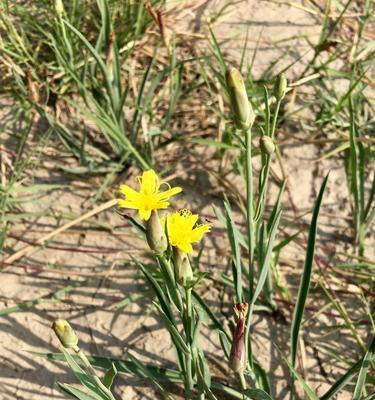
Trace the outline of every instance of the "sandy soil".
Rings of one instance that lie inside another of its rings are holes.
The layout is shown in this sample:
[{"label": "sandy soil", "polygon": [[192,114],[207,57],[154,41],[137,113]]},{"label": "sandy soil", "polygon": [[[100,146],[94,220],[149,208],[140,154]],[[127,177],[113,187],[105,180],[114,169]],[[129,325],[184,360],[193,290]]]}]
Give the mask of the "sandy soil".
[{"label": "sandy soil", "polygon": [[[43,360],[29,351],[58,351],[58,344],[49,326],[56,317],[68,318],[79,334],[81,346],[87,353],[123,357],[128,350],[141,359],[165,367],[174,367],[174,354],[161,323],[156,317],[143,281],[137,271],[131,266],[130,255],[147,258],[149,254],[142,240],[136,237],[127,222],[112,209],[102,213],[64,233],[30,255],[27,264],[22,259],[1,270],[0,310],[28,300],[48,298],[59,289],[72,285],[78,286],[60,298],[59,302],[48,301],[15,313],[0,315],[0,399],[36,399],[41,400],[66,398],[56,387],[56,382],[75,382],[65,364]],[[282,39],[303,34],[313,39],[319,31],[315,19],[304,11],[267,2],[240,1],[214,30],[227,52],[229,60],[238,61],[247,28],[249,40],[248,54],[249,58],[261,33],[260,44],[254,67],[255,77],[282,54],[289,54],[276,68],[280,69],[306,51],[305,44],[299,40],[284,43]],[[288,183],[288,191],[285,197],[285,218],[294,218],[310,211],[323,177],[330,168],[331,174],[319,229],[318,254],[332,246],[332,257],[336,250],[350,248],[350,214],[343,171],[339,160],[329,160],[319,164],[313,162],[320,154],[320,150],[311,145],[297,146],[292,143],[281,147]],[[26,183],[56,183],[63,187],[39,194],[28,194],[30,200],[23,206],[28,212],[43,211],[50,215],[24,222],[13,229],[5,248],[10,254],[61,224],[54,216],[60,214],[78,216],[94,206],[95,185],[101,182],[97,179],[77,180],[53,169],[54,157],[44,157],[44,167],[32,170]],[[191,209],[198,210],[213,223],[213,233],[207,238],[204,267],[218,278],[226,263],[228,245],[212,209],[212,203],[221,206],[222,187],[212,172],[217,170],[210,152],[196,145],[188,160],[177,167],[173,177],[185,190],[184,198],[174,205],[182,207],[188,204]],[[357,347],[349,333],[335,328],[342,321],[331,315],[323,315],[307,324],[301,341],[303,368],[307,381],[322,394],[345,370],[324,352],[321,345],[356,359]],[[289,390],[286,369],[276,351],[274,343],[286,351],[289,334],[290,307],[286,306],[278,318],[258,313],[254,322],[255,355],[270,375],[276,399],[285,399]],[[116,394],[123,399],[159,399],[149,383],[141,379],[125,377],[117,379]],[[302,265],[301,247],[293,245],[282,256],[282,272],[295,290]],[[228,368],[222,363],[218,338],[212,335],[204,338],[205,348],[218,376],[230,376]],[[189,29],[198,32],[205,28],[205,22],[219,2],[197,2],[197,9],[190,13]],[[349,292],[344,301],[353,317],[363,315],[363,309],[355,302],[356,288],[349,285],[341,288]],[[220,286],[212,285],[204,289],[207,300],[218,307],[220,295]],[[132,169],[103,194],[102,202],[112,198],[119,181],[131,180],[138,172]],[[313,287],[309,306],[319,306],[325,301],[318,291],[318,287]],[[8,137],[11,130],[16,128],[8,117],[2,120],[2,138]],[[144,296],[119,309],[118,301],[142,292]],[[230,299],[226,299],[220,317],[224,321],[230,314]],[[339,395],[342,400],[351,398],[349,387]],[[301,62],[292,70],[296,75],[303,67]],[[274,175],[280,176],[280,167],[274,164]],[[362,339],[368,341],[368,332],[364,329]],[[306,133],[297,132],[301,140]],[[241,224],[240,215],[236,213],[237,220]],[[301,221],[310,220],[308,214]],[[276,193],[276,184],[271,190]]]}]

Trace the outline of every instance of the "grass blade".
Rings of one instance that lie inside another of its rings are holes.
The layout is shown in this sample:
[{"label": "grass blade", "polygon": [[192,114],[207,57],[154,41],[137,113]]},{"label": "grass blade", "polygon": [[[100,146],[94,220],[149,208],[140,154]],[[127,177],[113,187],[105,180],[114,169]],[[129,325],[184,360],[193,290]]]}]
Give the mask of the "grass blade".
[{"label": "grass blade", "polygon": [[291,365],[294,369],[296,362],[297,352],[298,346],[299,332],[305,307],[305,305],[309,289],[312,270],[313,266],[317,228],[318,217],[329,174],[328,173],[322,184],[314,209],[310,227],[307,248],[305,262],[303,272],[301,279],[295,308],[293,318],[291,330]]},{"label": "grass blade", "polygon": [[371,363],[375,358],[375,336],[374,336],[370,346],[363,359],[356,384],[352,400],[360,400],[361,397],[365,386],[367,373],[368,371],[369,366]]}]

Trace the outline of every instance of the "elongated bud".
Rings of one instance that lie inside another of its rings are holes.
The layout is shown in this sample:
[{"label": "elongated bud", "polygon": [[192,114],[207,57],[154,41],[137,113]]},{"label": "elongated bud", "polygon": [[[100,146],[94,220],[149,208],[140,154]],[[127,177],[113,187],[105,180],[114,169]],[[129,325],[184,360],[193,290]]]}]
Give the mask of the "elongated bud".
[{"label": "elongated bud", "polygon": [[280,74],[276,79],[276,80],[274,88],[274,94],[276,98],[278,101],[282,100],[285,96],[287,88],[287,84],[288,86],[287,80],[284,74]]},{"label": "elongated bud", "polygon": [[113,80],[113,60],[114,46],[115,34],[114,32],[110,32],[109,35],[109,40],[107,49],[106,60],[106,64],[110,81],[112,82]]},{"label": "elongated bud", "polygon": [[230,98],[231,106],[234,116],[236,126],[240,129],[246,129],[252,126],[254,121],[255,117],[252,107],[248,99],[245,84],[243,79],[239,71],[234,68],[230,68],[226,74],[226,78],[227,88]]},{"label": "elongated bud", "polygon": [[73,329],[67,321],[62,319],[58,319],[53,322],[52,327],[53,330],[63,346],[66,348],[74,348],[77,346],[78,342],[78,337]]},{"label": "elongated bud", "polygon": [[245,337],[245,328],[246,318],[248,307],[248,303],[239,303],[234,305],[234,310],[238,317],[237,325],[233,339],[231,350],[230,354],[229,365],[233,372],[238,373],[243,372],[246,367],[247,360],[246,360]]},{"label": "elongated bud", "polygon": [[265,154],[270,155],[275,151],[275,144],[271,137],[267,136],[262,136],[259,141],[260,150]]},{"label": "elongated bud", "polygon": [[173,257],[176,269],[176,276],[177,280],[182,286],[186,286],[193,278],[193,273],[188,255],[176,247],[173,247]]},{"label": "elongated bud", "polygon": [[39,93],[39,87],[38,83],[33,80],[32,73],[30,69],[29,69],[27,70],[26,71],[26,77],[28,90],[28,94],[29,100],[33,103],[38,103],[40,98]]},{"label": "elongated bud", "polygon": [[58,17],[61,18],[63,16],[64,12],[64,8],[63,1],[61,0],[55,0],[55,10]]},{"label": "elongated bud", "polygon": [[148,244],[151,250],[152,250],[157,254],[162,254],[167,248],[168,244],[166,236],[162,225],[160,219],[156,210],[153,210],[150,217],[146,223],[146,235]]}]

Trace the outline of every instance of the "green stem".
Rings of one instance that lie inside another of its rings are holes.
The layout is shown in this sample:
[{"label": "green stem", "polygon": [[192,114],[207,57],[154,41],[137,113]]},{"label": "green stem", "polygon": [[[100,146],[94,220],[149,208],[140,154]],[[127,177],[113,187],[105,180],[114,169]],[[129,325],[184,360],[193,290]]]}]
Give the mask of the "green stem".
[{"label": "green stem", "polygon": [[247,228],[248,244],[249,252],[248,250],[249,266],[249,300],[251,301],[253,296],[254,286],[254,265],[253,261],[255,237],[253,223],[254,216],[253,213],[253,174],[252,170],[251,143],[251,127],[246,130],[246,193],[247,221]]},{"label": "green stem", "polygon": [[76,353],[86,368],[88,372],[94,380],[99,388],[103,391],[105,395],[107,395],[110,400],[116,400],[112,393],[111,392],[101,381],[96,374],[95,370],[94,369],[91,365],[88,359],[78,346],[75,346],[73,349]]},{"label": "green stem", "polygon": [[170,297],[177,308],[181,313],[183,308],[181,295],[177,287],[174,272],[170,262],[164,255],[157,255],[157,259],[158,259],[160,264],[162,273],[165,281],[167,290]]},{"label": "green stem", "polygon": [[247,386],[245,378],[243,372],[240,372],[239,375],[240,380],[241,384],[242,391],[243,390],[245,391],[247,388]]},{"label": "green stem", "polygon": [[187,344],[190,350],[189,354],[186,357],[186,372],[185,383],[186,399],[191,399],[193,395],[194,384],[192,370],[192,354],[193,354],[191,346],[192,342],[192,297],[191,299],[192,292],[192,288],[185,288],[185,311],[184,322],[186,338]]},{"label": "green stem", "polygon": [[[255,238],[253,222],[254,218],[253,213],[253,184],[252,180],[253,176],[252,170],[251,143],[251,126],[246,131],[246,194],[247,200],[246,204],[247,210],[247,229],[248,247],[249,269],[249,297],[248,302],[251,303],[252,301],[254,290],[254,265],[253,261],[254,253]],[[251,370],[253,365],[252,358],[250,332],[250,327],[251,321],[248,319],[245,332],[246,359],[250,361]]]},{"label": "green stem", "polygon": [[191,348],[189,354],[185,355],[186,370],[185,383],[185,397],[187,400],[192,399],[194,385],[193,381],[192,370],[192,363]]}]

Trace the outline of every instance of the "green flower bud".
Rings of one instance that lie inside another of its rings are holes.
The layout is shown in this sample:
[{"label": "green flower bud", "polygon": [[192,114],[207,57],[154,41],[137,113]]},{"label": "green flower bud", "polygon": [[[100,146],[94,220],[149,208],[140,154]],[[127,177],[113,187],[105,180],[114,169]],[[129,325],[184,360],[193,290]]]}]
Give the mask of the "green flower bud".
[{"label": "green flower bud", "polygon": [[252,126],[254,121],[255,117],[252,107],[248,99],[245,84],[243,79],[239,71],[234,68],[230,68],[226,74],[226,80],[227,88],[230,98],[231,106],[234,116],[234,121],[236,125],[239,129],[246,129]]},{"label": "green flower bud", "polygon": [[193,278],[193,273],[188,255],[178,248],[173,246],[173,257],[176,270],[176,276],[177,280],[182,286],[186,286]]},{"label": "green flower bud", "polygon": [[246,360],[245,337],[245,330],[246,316],[248,308],[247,303],[239,303],[234,305],[234,309],[238,317],[237,325],[233,339],[230,355],[229,361],[229,365],[233,372],[238,373],[243,372],[246,367]]},{"label": "green flower bud", "polygon": [[64,12],[64,8],[63,1],[61,0],[55,0],[55,10],[57,15],[61,18],[63,16]]},{"label": "green flower bud", "polygon": [[53,322],[52,328],[63,346],[66,348],[76,348],[76,347],[78,343],[78,337],[73,329],[67,321],[62,319],[58,319]]},{"label": "green flower bud", "polygon": [[107,49],[106,59],[106,63],[109,79],[112,83],[114,77],[113,68],[113,64],[114,46],[115,34],[114,32],[110,32],[109,37],[109,41]]},{"label": "green flower bud", "polygon": [[148,244],[151,250],[152,250],[157,254],[161,254],[167,249],[168,243],[166,236],[159,217],[157,211],[153,210],[150,217],[146,223],[146,236]]},{"label": "green flower bud", "polygon": [[287,88],[288,85],[287,80],[284,74],[280,74],[276,79],[276,80],[274,88],[274,94],[276,98],[278,101],[282,100],[285,96]]},{"label": "green flower bud", "polygon": [[270,155],[275,151],[275,144],[271,137],[267,136],[262,136],[259,141],[259,145],[261,152],[265,154]]}]

